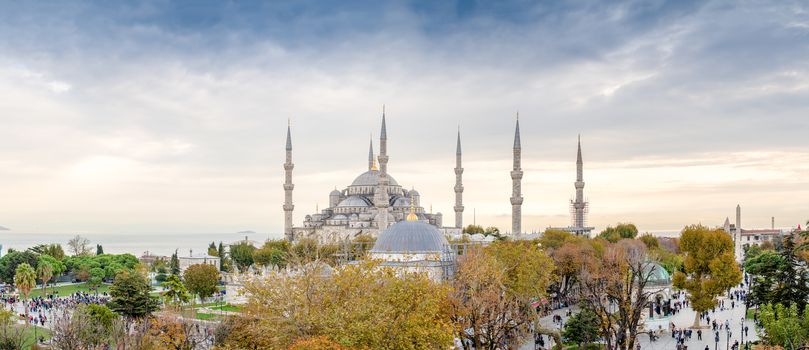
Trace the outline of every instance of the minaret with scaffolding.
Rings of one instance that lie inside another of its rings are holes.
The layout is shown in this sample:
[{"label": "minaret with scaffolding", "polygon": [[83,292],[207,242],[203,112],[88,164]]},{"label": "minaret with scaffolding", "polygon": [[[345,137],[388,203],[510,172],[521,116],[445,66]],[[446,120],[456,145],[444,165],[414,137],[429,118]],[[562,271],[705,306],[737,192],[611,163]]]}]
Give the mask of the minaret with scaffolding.
[{"label": "minaret with scaffolding", "polygon": [[576,190],[575,199],[570,201],[571,227],[570,231],[578,235],[585,235],[589,236],[593,228],[591,227],[587,227],[586,216],[589,209],[589,204],[584,198],[583,191],[585,184],[583,177],[583,165],[581,145],[581,138],[579,134],[577,149],[577,159],[576,163],[577,169],[576,181],[574,184]]}]

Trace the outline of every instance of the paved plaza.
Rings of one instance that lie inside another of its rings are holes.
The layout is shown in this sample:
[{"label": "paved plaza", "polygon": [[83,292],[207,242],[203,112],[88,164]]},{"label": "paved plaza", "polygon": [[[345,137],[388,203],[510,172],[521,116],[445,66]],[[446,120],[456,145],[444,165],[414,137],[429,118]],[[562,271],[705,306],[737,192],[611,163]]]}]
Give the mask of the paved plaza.
[{"label": "paved plaza", "polygon": [[[690,340],[685,341],[686,348],[690,350],[704,350],[707,346],[709,350],[730,350],[736,340],[742,345],[742,330],[747,326],[748,332],[743,341],[754,341],[759,339],[752,319],[744,319],[745,309],[743,305],[730,308],[730,300],[722,296],[721,300],[725,300],[726,309],[721,310],[717,307],[716,312],[709,312],[709,318],[723,324],[728,319],[730,326],[730,338],[724,329],[720,331],[719,343],[715,342],[715,334],[703,319],[701,325],[705,325],[709,327],[704,329],[702,340],[698,340],[695,329]],[[677,349],[676,342],[669,328],[664,330],[663,334],[655,341],[651,343],[648,334],[639,334],[638,339],[642,349],[659,350]],[[696,314],[689,306],[682,309],[669,320],[679,329],[686,329],[692,325]],[[541,319],[542,325],[547,328],[560,329],[559,325],[552,322],[553,315],[563,315],[563,322],[569,318],[564,316],[570,308],[558,309],[551,314]],[[519,350],[534,350],[533,340],[529,340]],[[548,342],[546,336],[546,348],[550,348],[551,342]]]}]

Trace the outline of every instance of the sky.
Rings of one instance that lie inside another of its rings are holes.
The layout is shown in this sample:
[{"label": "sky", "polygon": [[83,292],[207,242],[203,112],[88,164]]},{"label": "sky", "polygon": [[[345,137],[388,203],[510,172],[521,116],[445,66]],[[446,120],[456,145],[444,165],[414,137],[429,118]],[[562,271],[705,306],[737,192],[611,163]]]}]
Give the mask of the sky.
[{"label": "sky", "polygon": [[295,222],[327,204],[329,191],[346,186],[366,169],[369,137],[378,138],[382,105],[386,105],[390,174],[403,186],[420,190],[423,205],[444,214],[445,223],[453,223],[455,135],[460,128],[463,145],[465,221],[510,230],[511,160],[515,115],[519,112],[522,135],[524,179],[523,229],[531,231],[570,224],[568,205],[574,193],[576,138],[581,134],[590,224],[599,230],[619,222],[634,222],[641,231],[678,230],[689,224],[720,225],[741,203],[744,228],[768,227],[773,216],[778,227],[793,227],[809,219],[809,4],[799,1],[514,1],[293,1],[0,2],[0,224],[18,233],[210,233],[252,230],[280,238],[282,230],[284,140],[287,123],[291,123],[294,149]]}]

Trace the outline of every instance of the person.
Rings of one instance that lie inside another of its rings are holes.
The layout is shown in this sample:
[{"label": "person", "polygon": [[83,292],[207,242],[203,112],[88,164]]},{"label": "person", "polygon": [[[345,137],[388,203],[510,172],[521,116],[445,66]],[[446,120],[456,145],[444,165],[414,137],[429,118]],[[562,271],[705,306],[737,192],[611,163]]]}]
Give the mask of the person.
[{"label": "person", "polygon": [[698,328],[697,333],[698,340],[702,340],[702,332],[700,328],[699,330]]},{"label": "person", "polygon": [[745,337],[746,336],[748,336],[748,326],[745,325],[744,330]]},{"label": "person", "polygon": [[706,344],[705,350],[710,350],[709,346],[707,345]]}]

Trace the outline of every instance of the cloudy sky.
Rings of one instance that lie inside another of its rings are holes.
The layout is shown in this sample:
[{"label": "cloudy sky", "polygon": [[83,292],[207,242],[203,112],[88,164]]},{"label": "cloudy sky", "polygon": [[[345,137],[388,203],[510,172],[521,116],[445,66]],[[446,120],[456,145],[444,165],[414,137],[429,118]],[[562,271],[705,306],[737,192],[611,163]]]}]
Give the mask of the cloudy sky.
[{"label": "cloudy sky", "polygon": [[0,224],[17,232],[182,233],[254,231],[276,233],[282,230],[284,137],[287,120],[291,119],[294,146],[296,222],[328,202],[328,191],[346,186],[365,169],[369,134],[378,136],[381,106],[387,105],[390,172],[402,185],[420,190],[423,202],[452,222],[455,132],[460,124],[464,147],[466,223],[476,222],[509,229],[510,161],[515,113],[519,111],[522,130],[525,202],[523,227],[531,231],[569,223],[568,202],[574,192],[576,135],[582,134],[585,164],[585,194],[591,202],[590,223],[599,228],[622,221],[634,222],[643,230],[676,230],[689,223],[720,224],[741,203],[746,227],[769,227],[771,215],[782,228],[809,220],[809,4],[797,1],[631,1],[627,2],[439,1],[396,2],[362,1],[230,2],[226,1],[64,2],[3,2],[0,8]]}]

